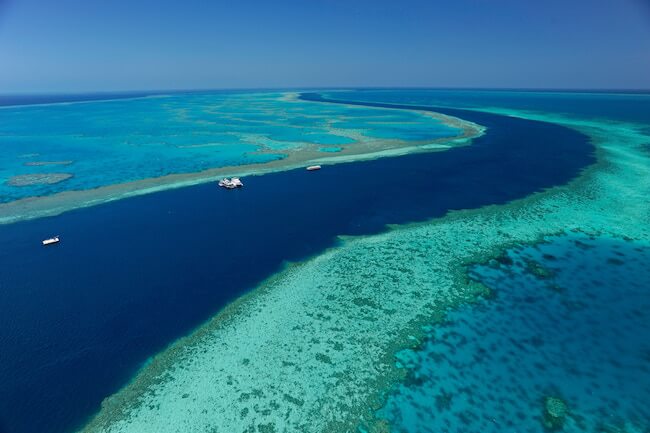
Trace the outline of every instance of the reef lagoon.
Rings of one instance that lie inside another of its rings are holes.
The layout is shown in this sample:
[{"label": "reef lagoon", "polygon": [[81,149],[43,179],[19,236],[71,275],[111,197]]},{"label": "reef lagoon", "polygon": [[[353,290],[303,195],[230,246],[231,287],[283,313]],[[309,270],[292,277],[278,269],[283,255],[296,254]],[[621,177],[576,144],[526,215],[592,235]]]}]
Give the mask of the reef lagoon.
[{"label": "reef lagoon", "polygon": [[[245,189],[225,192],[208,183],[97,204],[79,200],[53,211],[45,205],[27,217],[15,212],[0,229],[0,304],[5,312],[0,319],[0,429],[8,432],[67,431],[109,432],[318,431],[601,431],[646,432],[650,417],[642,402],[648,399],[648,273],[645,267],[650,246],[650,120],[650,96],[642,94],[447,91],[383,89],[285,93],[254,97],[281,103],[312,105],[315,110],[378,110],[412,116],[448,129],[441,137],[422,137],[397,121],[376,129],[369,120],[364,136],[380,140],[366,152],[347,154],[348,144],[313,140],[314,160],[332,163],[316,174],[291,169],[293,162],[270,169],[275,173],[245,178]],[[39,155],[39,161],[76,161],[69,165],[50,165],[54,173],[76,166],[78,155]],[[60,246],[42,249],[40,239],[55,229],[64,237]],[[80,177],[46,185],[56,189]],[[342,151],[321,153],[323,147],[340,147]],[[47,197],[74,193],[52,190]],[[30,198],[15,198],[6,209]]]}]

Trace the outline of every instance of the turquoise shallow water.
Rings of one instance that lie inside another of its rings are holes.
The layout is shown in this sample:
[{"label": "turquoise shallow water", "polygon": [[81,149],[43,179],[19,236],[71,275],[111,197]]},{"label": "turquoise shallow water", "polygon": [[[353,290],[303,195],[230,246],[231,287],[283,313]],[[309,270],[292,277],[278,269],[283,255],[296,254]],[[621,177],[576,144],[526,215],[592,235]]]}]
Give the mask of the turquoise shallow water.
[{"label": "turquoise shallow water", "polygon": [[[264,163],[285,159],[293,151],[313,150],[316,154],[320,145],[334,145],[340,147],[371,146],[381,140],[396,140],[397,145],[417,144],[459,134],[459,130],[445,125],[433,117],[416,112],[314,103],[292,100],[289,94],[275,93],[230,93],[175,94],[137,98],[4,107],[0,108],[0,203],[32,196],[50,195],[62,191],[81,190],[180,173],[194,173],[216,168]],[[58,183],[38,182],[24,176],[35,175],[66,175],[49,179]]]},{"label": "turquoise shallow water", "polygon": [[573,235],[549,239],[548,243],[511,250],[499,259],[471,270],[472,277],[492,288],[494,297],[449,315],[445,324],[431,327],[428,338],[419,349],[402,352],[398,358],[408,371],[407,380],[393,391],[379,416],[388,420],[396,432],[543,432],[549,429],[544,423],[546,397],[560,398],[569,409],[562,428],[566,432],[645,432],[650,425],[650,363],[650,297],[647,291],[650,286],[650,244],[610,238],[592,238]]}]

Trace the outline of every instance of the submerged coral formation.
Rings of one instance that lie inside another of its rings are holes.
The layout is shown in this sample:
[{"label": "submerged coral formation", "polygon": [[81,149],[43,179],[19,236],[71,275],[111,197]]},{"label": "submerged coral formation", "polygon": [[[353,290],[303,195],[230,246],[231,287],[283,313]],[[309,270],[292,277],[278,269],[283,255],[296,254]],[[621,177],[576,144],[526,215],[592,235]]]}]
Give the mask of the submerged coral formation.
[{"label": "submerged coral formation", "polygon": [[568,415],[568,407],[565,401],[558,397],[548,396],[544,398],[543,417],[543,424],[545,428],[554,431],[562,429]]},{"label": "submerged coral formation", "polygon": [[27,166],[41,166],[60,165],[69,165],[73,163],[75,161],[69,160],[63,160],[61,161],[35,161],[25,162],[24,165]]},{"label": "submerged coral formation", "polygon": [[[650,281],[650,243],[576,233],[545,238],[543,242],[507,250],[511,263],[496,267],[492,261],[469,268],[471,277],[498,292],[498,297],[479,301],[477,305],[468,305],[448,314],[446,322],[430,328],[426,344],[398,353],[398,360],[411,375],[419,378],[417,383],[400,382],[391,391],[379,415],[389,423],[394,431],[413,433],[462,433],[466,432],[499,433],[512,430],[541,433],[554,429],[570,433],[601,430],[602,425],[625,425],[629,432],[642,432],[650,419],[650,410],[645,403],[650,397],[650,375],[643,356],[647,346],[646,336],[650,330],[650,298],[646,295]],[[553,279],[541,279],[529,273],[527,264],[532,260],[553,271]],[[437,411],[439,394],[452,394],[450,408]],[[611,257],[619,257],[624,264],[613,267],[606,265]],[[547,290],[556,285],[563,286],[563,291]]]},{"label": "submerged coral formation", "polygon": [[13,186],[17,186],[21,187],[35,185],[50,185],[62,182],[73,177],[73,174],[67,173],[38,173],[34,174],[27,174],[14,176],[8,179],[7,184]]}]

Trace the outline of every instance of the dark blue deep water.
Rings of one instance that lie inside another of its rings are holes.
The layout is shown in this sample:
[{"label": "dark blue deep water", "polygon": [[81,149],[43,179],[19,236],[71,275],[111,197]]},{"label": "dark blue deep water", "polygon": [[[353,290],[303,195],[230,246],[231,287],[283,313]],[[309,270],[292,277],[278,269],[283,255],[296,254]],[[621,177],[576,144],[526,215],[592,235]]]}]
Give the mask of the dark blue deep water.
[{"label": "dark blue deep water", "polygon": [[9,106],[39,104],[62,103],[68,102],[93,101],[111,99],[121,99],[147,96],[152,93],[145,92],[124,92],[122,93],[97,93],[75,94],[57,94],[41,95],[37,94],[19,95],[0,95],[0,106]]},{"label": "dark blue deep water", "polygon": [[618,93],[594,92],[491,90],[412,89],[357,89],[353,90],[322,92],[325,96],[335,99],[343,99],[351,101],[417,105],[462,108],[475,108],[494,107],[555,113],[571,117],[578,116],[583,118],[616,120],[646,124],[650,122],[650,92]]},{"label": "dark blue deep water", "polygon": [[[69,212],[62,215],[0,227],[0,432],[5,433],[63,432],[75,428],[99,408],[102,399],[119,389],[149,357],[201,323],[229,302],[281,268],[283,261],[304,259],[334,244],[336,235],[377,233],[389,223],[406,223],[444,215],[447,211],[503,203],[568,181],[594,161],[593,148],[584,135],[555,125],[469,111],[441,110],[486,126],[489,132],[472,145],[443,152],[324,167],[320,172],[310,173],[303,170],[246,178],[243,190],[225,191],[212,184],[162,192]],[[51,248],[42,248],[41,239],[59,233],[63,242]]]}]

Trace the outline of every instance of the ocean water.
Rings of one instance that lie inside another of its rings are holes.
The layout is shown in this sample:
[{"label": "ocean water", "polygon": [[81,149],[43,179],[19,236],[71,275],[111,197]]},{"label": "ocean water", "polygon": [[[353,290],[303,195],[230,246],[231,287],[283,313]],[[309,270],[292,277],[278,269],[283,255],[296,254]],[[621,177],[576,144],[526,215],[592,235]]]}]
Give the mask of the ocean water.
[{"label": "ocean water", "polygon": [[329,104],[316,104],[287,99],[287,93],[243,93],[222,92],[155,95],[127,98],[120,94],[110,100],[90,100],[39,104],[0,107],[0,204],[28,197],[51,195],[63,191],[82,190],[181,173],[195,173],[217,168],[245,166],[283,160],[293,154],[300,155],[318,154],[318,145],[336,145],[342,148],[377,145],[378,139],[395,141],[394,146],[422,145],[444,137],[455,137],[460,131],[415,111],[401,111]]},{"label": "ocean water", "polygon": [[[650,425],[650,410],[647,403],[650,399],[650,293],[650,243],[572,234],[548,239],[543,243],[509,250],[497,260],[471,268],[470,275],[490,288],[493,296],[450,314],[444,324],[432,327],[420,348],[399,353],[398,360],[408,372],[406,381],[394,389],[379,416],[389,421],[393,432],[540,432],[559,430],[570,432],[646,432]],[[565,406],[566,414],[549,422],[546,404],[548,398],[559,399]]]},{"label": "ocean water", "polygon": [[[95,101],[111,99],[129,99],[137,97],[144,97],[155,94],[155,92],[127,92],[119,93],[111,92],[109,93],[96,93],[74,94],[56,94],[40,95],[36,94],[0,95],[0,106],[13,106],[56,103],[74,102],[91,101]],[[226,91],[221,92],[226,94]]]},{"label": "ocean water", "polygon": [[650,92],[577,92],[563,91],[471,90],[427,89],[349,89],[351,90],[321,92],[322,95],[336,99],[366,102],[381,102],[385,103],[482,109],[489,108],[509,108],[518,110],[560,114],[568,117],[599,120],[632,122],[646,124],[650,121]]},{"label": "ocean water", "polygon": [[[369,235],[383,230],[386,224],[401,224],[441,216],[454,209],[465,209],[503,203],[567,182],[594,161],[593,148],[584,135],[556,125],[484,113],[449,109],[440,111],[486,126],[490,132],[474,141],[472,145],[433,154],[422,154],[332,166],[313,174],[301,170],[247,178],[244,190],[224,191],[211,184],[147,195],[40,219],[0,227],[0,347],[0,427],[9,432],[68,431],[97,411],[102,400],[120,388],[148,358],[217,312],[223,306],[281,268],[283,261],[300,261],[334,245],[339,234]],[[62,236],[62,244],[46,249],[39,242],[54,231]],[[331,111],[354,109],[331,103]],[[394,117],[400,111],[387,109]],[[408,184],[394,181],[408,178]]]},{"label": "ocean water", "polygon": [[[507,109],[505,115],[559,125],[586,133],[597,150],[597,161],[570,182],[508,203],[460,211],[420,223],[394,226],[382,233],[343,239],[337,246],[291,266],[260,283],[253,291],[156,356],[128,385],[111,397],[83,431],[87,433],[123,433],[201,431],[353,431],[361,424],[363,431],[390,431],[390,425],[375,414],[386,392],[400,379],[400,370],[395,364],[395,353],[418,346],[425,331],[457,308],[485,293],[485,287],[468,279],[467,270],[475,264],[499,259],[503,251],[517,245],[532,245],[547,237],[561,233],[647,244],[650,240],[650,181],[647,127],[639,124],[566,117],[552,113],[533,113]],[[553,417],[544,419],[550,428],[566,428],[570,402],[560,393],[544,397],[544,407]],[[639,425],[624,414],[621,423],[603,426],[604,431],[616,431],[620,425]],[[550,271],[533,263],[528,267],[534,275],[548,276]],[[545,148],[551,137],[547,136],[534,147]],[[435,415],[436,407],[424,408]],[[457,194],[452,188],[442,193]]]},{"label": "ocean water", "polygon": [[[386,405],[376,414],[395,432],[458,432],[469,431],[520,432],[567,431],[646,432],[650,425],[650,414],[645,403],[650,397],[650,368],[648,362],[648,313],[650,280],[648,243],[604,236],[587,238],[578,234],[552,238],[547,243],[513,249],[498,262],[472,268],[469,275],[493,289],[493,297],[449,315],[444,324],[430,326],[427,339],[416,349],[401,352],[398,363],[406,372],[406,379],[387,394]],[[399,92],[392,90],[361,90],[322,93],[331,99],[381,106],[454,106],[508,113],[530,112],[535,117],[575,119],[577,125],[586,122],[637,129],[647,141],[650,130],[650,94],[575,94],[560,92],[480,92],[433,90]],[[557,425],[550,421],[545,406],[549,398],[560,400],[568,412]],[[620,217],[635,217],[625,204],[619,209]],[[648,207],[638,215],[640,225],[647,224]],[[641,140],[639,150],[650,150]],[[637,186],[642,191],[646,178]]]}]

